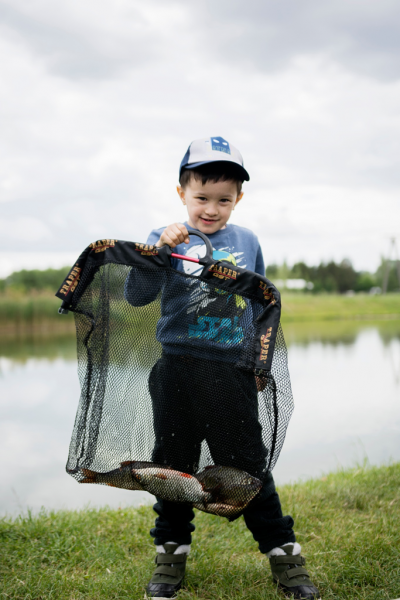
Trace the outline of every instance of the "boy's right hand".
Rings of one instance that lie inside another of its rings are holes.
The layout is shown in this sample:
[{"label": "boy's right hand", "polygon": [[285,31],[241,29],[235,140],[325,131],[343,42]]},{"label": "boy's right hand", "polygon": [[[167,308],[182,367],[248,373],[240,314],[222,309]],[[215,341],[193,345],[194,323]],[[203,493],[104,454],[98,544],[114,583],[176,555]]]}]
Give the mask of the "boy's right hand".
[{"label": "boy's right hand", "polygon": [[180,223],[175,223],[166,227],[160,237],[160,238],[156,244],[155,243],[156,247],[161,247],[167,245],[173,248],[182,243],[188,244],[190,240],[188,231],[184,224]]}]

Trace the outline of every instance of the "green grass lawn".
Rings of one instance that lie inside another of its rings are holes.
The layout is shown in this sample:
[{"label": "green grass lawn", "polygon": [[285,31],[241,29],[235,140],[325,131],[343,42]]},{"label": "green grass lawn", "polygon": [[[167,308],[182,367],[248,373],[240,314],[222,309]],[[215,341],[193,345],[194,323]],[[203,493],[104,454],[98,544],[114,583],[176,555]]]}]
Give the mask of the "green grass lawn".
[{"label": "green grass lawn", "polygon": [[[1,587],[0,598],[18,600],[86,600],[139,599],[152,572],[155,550],[148,533],[155,515],[148,506],[137,509],[68,511],[1,520],[0,525]],[[284,486],[279,489],[284,511],[294,516],[296,534],[308,562],[307,567],[325,600],[342,599],[389,600],[400,597],[400,463],[379,468],[360,468],[328,475],[316,480]],[[224,519],[196,511],[196,530],[188,565],[185,589],[179,596],[182,600],[197,599],[211,600],[226,599],[267,600],[280,597],[271,579],[268,561],[258,550],[242,519],[229,523]]]},{"label": "green grass lawn", "polygon": [[400,294],[395,293],[382,295],[357,294],[353,296],[322,294],[318,295],[282,293],[282,323],[306,321],[351,320],[400,319]]}]

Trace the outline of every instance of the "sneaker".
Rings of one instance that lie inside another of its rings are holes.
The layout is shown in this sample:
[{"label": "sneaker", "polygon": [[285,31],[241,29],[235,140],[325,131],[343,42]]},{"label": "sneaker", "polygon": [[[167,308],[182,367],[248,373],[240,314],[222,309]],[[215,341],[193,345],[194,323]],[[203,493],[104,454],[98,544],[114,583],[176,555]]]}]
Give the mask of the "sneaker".
[{"label": "sneaker", "polygon": [[273,578],[277,582],[279,587],[287,596],[291,596],[298,600],[320,600],[320,595],[318,590],[313,584],[305,567],[306,559],[300,556],[301,547],[297,542],[288,544],[274,549],[267,554],[270,562]]},{"label": "sneaker", "polygon": [[176,598],[178,590],[181,588],[185,572],[187,556],[190,550],[190,546],[180,546],[172,541],[161,546],[157,546],[158,553],[155,558],[156,568],[150,581],[147,586],[146,590],[145,599],[155,598],[163,600]]}]

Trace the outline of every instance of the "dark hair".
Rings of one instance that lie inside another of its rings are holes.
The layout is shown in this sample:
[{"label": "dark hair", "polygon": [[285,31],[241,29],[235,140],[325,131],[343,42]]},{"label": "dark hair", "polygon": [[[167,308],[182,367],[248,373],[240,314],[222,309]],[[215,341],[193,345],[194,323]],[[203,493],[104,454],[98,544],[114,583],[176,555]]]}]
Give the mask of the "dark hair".
[{"label": "dark hair", "polygon": [[239,195],[242,189],[243,180],[239,176],[234,164],[224,161],[217,161],[205,164],[193,169],[184,168],[181,173],[180,178],[180,184],[183,189],[188,185],[192,178],[199,181],[204,185],[209,182],[216,183],[220,181],[232,181],[236,183],[238,195]]}]

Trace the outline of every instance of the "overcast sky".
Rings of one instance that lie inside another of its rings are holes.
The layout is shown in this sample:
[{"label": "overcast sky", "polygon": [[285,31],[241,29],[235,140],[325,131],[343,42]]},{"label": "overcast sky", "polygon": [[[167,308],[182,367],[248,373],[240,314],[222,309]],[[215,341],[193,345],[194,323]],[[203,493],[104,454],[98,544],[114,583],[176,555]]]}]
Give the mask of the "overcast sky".
[{"label": "overcast sky", "polygon": [[389,246],[389,236],[400,236],[400,4],[399,0],[185,0],[67,0],[0,0],[0,277],[18,268],[43,268],[68,264],[93,240],[105,237],[145,242],[150,229],[186,219],[175,190],[179,164],[192,139],[220,135],[239,148],[252,181],[245,184],[243,199],[232,221],[250,228],[260,237],[266,263],[303,260],[313,264],[323,260],[350,258],[357,269],[375,269]]}]

